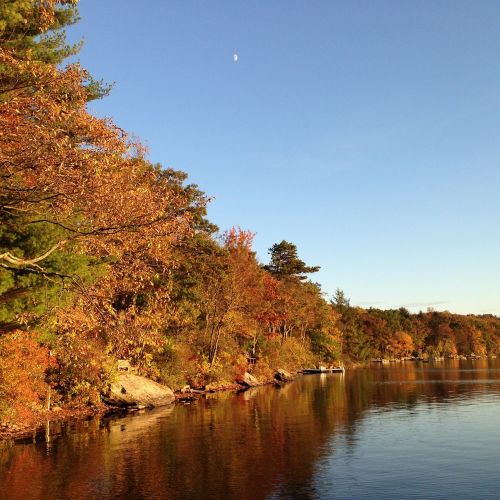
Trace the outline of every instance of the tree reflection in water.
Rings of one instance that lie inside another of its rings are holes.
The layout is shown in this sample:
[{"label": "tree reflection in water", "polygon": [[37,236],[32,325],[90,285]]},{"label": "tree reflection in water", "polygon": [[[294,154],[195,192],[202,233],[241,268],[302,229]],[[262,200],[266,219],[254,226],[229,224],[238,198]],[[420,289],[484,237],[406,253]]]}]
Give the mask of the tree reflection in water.
[{"label": "tree reflection in water", "polygon": [[45,437],[49,429],[38,435],[36,445],[30,442],[4,443],[0,449],[0,498],[26,499],[35,498],[223,498],[253,499],[274,497],[311,498],[319,496],[313,485],[318,463],[335,453],[339,446],[347,449],[356,447],[358,429],[373,412],[420,409],[438,404],[460,405],[486,394],[497,397],[500,392],[500,363],[496,360],[450,361],[435,366],[409,362],[392,366],[379,366],[348,371],[345,375],[304,376],[281,388],[267,387],[253,389],[236,395],[227,393],[209,396],[190,405],[165,408],[119,417],[76,422],[64,425],[51,423],[49,441]]}]

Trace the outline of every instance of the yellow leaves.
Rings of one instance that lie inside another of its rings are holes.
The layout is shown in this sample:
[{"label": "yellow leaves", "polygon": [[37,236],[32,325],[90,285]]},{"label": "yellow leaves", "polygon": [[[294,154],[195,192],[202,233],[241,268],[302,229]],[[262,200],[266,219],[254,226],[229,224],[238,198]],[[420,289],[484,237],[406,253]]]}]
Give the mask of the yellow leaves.
[{"label": "yellow leaves", "polygon": [[[130,147],[125,134],[108,120],[97,119],[85,111],[85,94],[80,83],[86,74],[75,65],[59,72],[34,62],[22,63],[11,58],[2,50],[3,61],[19,72],[29,70],[41,81],[37,93],[21,94],[1,107],[0,146],[10,170],[7,177],[12,183],[0,187],[12,193],[19,188],[28,187],[35,194],[55,195],[49,205],[40,201],[41,195],[32,197],[29,201],[21,197],[12,200],[22,211],[45,212],[46,219],[61,222],[82,242],[86,249],[100,256],[111,253],[124,256],[124,252],[135,255],[137,263],[143,254],[148,253],[167,262],[172,241],[189,232],[190,216],[180,210],[190,201],[184,196],[172,197],[172,188],[167,179],[152,174],[153,168],[147,162],[127,155]],[[87,227],[73,224],[71,220],[75,211],[90,223]],[[134,150],[141,150],[137,144],[133,144]],[[170,214],[165,212],[165,203]]]},{"label": "yellow leaves", "polygon": [[[26,215],[26,221],[54,225],[63,235],[60,240],[68,240],[66,251],[93,257],[102,264],[103,275],[91,286],[74,287],[78,294],[71,310],[58,310],[56,329],[60,336],[59,354],[76,373],[78,367],[89,370],[86,381],[98,376],[94,362],[85,364],[87,356],[95,355],[102,363],[109,353],[137,359],[152,366],[154,356],[162,347],[164,340],[162,328],[170,298],[168,289],[159,290],[159,284],[176,265],[175,248],[195,231],[191,209],[202,205],[202,197],[182,185],[186,175],[172,171],[164,172],[144,159],[145,148],[109,120],[93,117],[86,109],[87,90],[83,87],[88,74],[77,65],[70,65],[64,70],[33,60],[21,60],[0,48],[0,64],[27,84],[13,90],[0,80],[0,94],[6,99],[0,106],[0,151],[4,175],[0,181],[0,196],[11,206]],[[47,2],[46,21],[50,22],[51,8],[58,3],[54,0]],[[50,258],[59,256],[61,251],[59,246],[50,253]],[[17,255],[7,249],[3,252],[10,260]],[[153,300],[155,307],[147,310],[147,300]],[[138,306],[137,296],[149,298]]]}]

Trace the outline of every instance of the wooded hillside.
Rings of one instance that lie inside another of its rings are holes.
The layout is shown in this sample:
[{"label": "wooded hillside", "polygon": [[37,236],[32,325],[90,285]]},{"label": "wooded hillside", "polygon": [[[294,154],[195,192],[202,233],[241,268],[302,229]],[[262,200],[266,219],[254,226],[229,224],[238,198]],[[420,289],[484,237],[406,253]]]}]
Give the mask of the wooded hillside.
[{"label": "wooded hillside", "polygon": [[88,110],[88,101],[105,96],[110,89],[76,64],[63,65],[66,58],[77,53],[80,46],[67,45],[63,28],[79,19],[73,0],[10,0],[0,6],[0,419],[29,419],[45,410],[49,393],[54,404],[70,406],[100,404],[101,392],[115,375],[117,359],[127,359],[142,374],[178,389],[186,384],[199,388],[215,381],[231,381],[249,369],[262,380],[269,379],[277,368],[297,369],[318,363],[335,363],[343,357],[355,361],[382,356],[399,357],[414,354],[491,354],[500,351],[500,319],[490,316],[466,317],[444,313],[409,314],[406,310],[384,311],[355,309],[339,293],[331,304],[324,298],[319,285],[307,278],[320,268],[303,263],[294,244],[283,240],[271,248],[269,264],[261,265],[252,249],[253,233],[236,227],[222,233],[206,217],[207,196],[195,185],[187,183],[187,174],[150,163],[143,147],[110,120],[94,117]]}]

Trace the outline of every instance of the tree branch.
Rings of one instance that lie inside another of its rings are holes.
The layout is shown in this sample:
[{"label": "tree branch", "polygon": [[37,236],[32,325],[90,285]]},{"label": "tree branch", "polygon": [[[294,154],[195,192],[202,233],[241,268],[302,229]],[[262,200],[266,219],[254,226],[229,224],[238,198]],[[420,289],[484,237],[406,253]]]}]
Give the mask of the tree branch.
[{"label": "tree branch", "polygon": [[33,265],[45,259],[55,251],[63,246],[68,240],[62,240],[55,245],[42,255],[31,259],[22,259],[15,256],[8,252],[0,254],[0,260],[4,260],[13,265],[18,266],[26,266]]}]

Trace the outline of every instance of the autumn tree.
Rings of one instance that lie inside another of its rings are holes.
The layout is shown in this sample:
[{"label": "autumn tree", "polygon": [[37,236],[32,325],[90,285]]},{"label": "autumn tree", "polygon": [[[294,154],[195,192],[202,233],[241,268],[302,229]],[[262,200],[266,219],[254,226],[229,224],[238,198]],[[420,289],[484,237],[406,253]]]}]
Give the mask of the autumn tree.
[{"label": "autumn tree", "polygon": [[205,327],[210,339],[209,344],[209,360],[212,365],[216,359],[222,334],[233,336],[241,343],[247,339],[251,340],[254,349],[258,333],[258,327],[257,320],[262,306],[263,288],[263,273],[256,260],[255,254],[252,250],[253,233],[237,228],[233,228],[223,235],[223,247],[226,252],[225,267],[219,275],[211,278],[206,284],[206,296],[205,303],[209,306],[205,310]]},{"label": "autumn tree", "polygon": [[409,356],[413,353],[414,349],[413,339],[408,333],[399,331],[391,335],[387,347],[387,352],[391,357],[396,358],[400,358]]},{"label": "autumn tree", "polygon": [[[11,39],[19,41],[10,48],[0,47],[0,63],[4,72],[23,84],[13,86],[11,78],[0,79],[0,281],[0,320],[3,333],[20,329],[47,328],[55,337],[43,337],[60,357],[60,380],[69,392],[99,385],[96,380],[106,375],[102,362],[95,362],[96,370],[71,370],[91,352],[128,357],[146,371],[154,373],[152,359],[164,343],[162,315],[171,303],[168,286],[163,286],[178,263],[178,248],[199,229],[206,199],[195,187],[184,184],[185,174],[150,164],[144,157],[142,146],[128,139],[127,135],[109,120],[96,118],[87,112],[89,74],[75,64],[60,70],[54,63],[68,51],[56,51],[56,40],[37,49],[46,56],[33,57],[35,39],[27,38],[25,53],[21,38],[16,38],[14,20],[3,24],[13,31]],[[35,4],[40,8],[40,30],[64,23],[57,10],[64,2]],[[22,11],[16,3],[12,11],[12,19]],[[27,9],[36,3],[23,2]],[[81,348],[85,345],[94,346],[91,350]],[[71,311],[62,307],[70,303]]]},{"label": "autumn tree", "polygon": [[[94,262],[83,255],[76,255],[69,249],[70,245],[56,253],[50,252],[52,241],[64,240],[64,228],[40,220],[34,223],[31,211],[15,204],[21,200],[39,204],[38,215],[43,213],[43,200],[29,196],[37,190],[30,187],[17,185],[19,178],[14,176],[16,169],[32,176],[37,175],[37,169],[28,167],[36,138],[29,136],[33,141],[31,145],[27,143],[25,159],[21,160],[19,153],[25,145],[21,142],[30,132],[26,127],[23,131],[20,121],[38,130],[45,125],[42,113],[37,113],[36,106],[41,104],[42,93],[46,92],[45,98],[54,98],[62,107],[52,109],[53,113],[60,113],[59,123],[65,113],[70,116],[68,110],[63,108],[73,99],[75,88],[60,81],[59,97],[47,89],[54,84],[54,77],[57,73],[55,66],[79,50],[80,44],[70,45],[66,42],[64,27],[74,23],[78,18],[75,1],[59,1],[11,0],[0,5],[0,102],[4,103],[2,110],[2,151],[0,155],[0,249],[2,269],[0,269],[0,292],[4,296],[0,306],[0,324],[2,329],[14,329],[30,319],[23,312],[29,311],[28,316],[35,317],[51,309],[54,302],[59,302],[65,298],[56,275],[77,275],[85,282],[97,273],[92,269]],[[86,100],[105,94],[107,90],[82,70],[78,76],[82,88],[78,90],[79,98]],[[45,274],[34,271],[34,266],[39,266],[37,258],[43,256]],[[29,255],[30,269],[20,263]],[[18,122],[9,120],[13,116],[19,118]],[[23,115],[23,109],[34,113]],[[11,147],[17,143],[17,154]]]},{"label": "autumn tree", "polygon": [[5,248],[0,255],[2,269],[15,276],[28,273],[51,278],[68,278],[64,269],[55,270],[42,267],[49,257],[66,250],[74,254],[82,253],[100,259],[118,259],[131,277],[132,260],[144,270],[148,258],[164,262],[169,259],[169,246],[178,242],[189,228],[191,213],[186,193],[173,186],[172,173],[151,165],[141,157],[140,147],[128,141],[123,132],[108,121],[91,116],[86,110],[86,92],[82,85],[84,71],[74,66],[63,71],[37,63],[18,62],[4,52],[0,56],[1,60],[21,72],[32,72],[40,88],[35,94],[19,93],[0,108],[0,141],[2,169],[0,181],[0,197],[3,226],[8,227],[10,234],[21,234],[33,227],[43,227],[52,238],[40,253],[16,252],[16,242],[4,237]]}]

